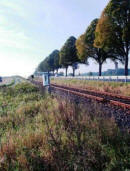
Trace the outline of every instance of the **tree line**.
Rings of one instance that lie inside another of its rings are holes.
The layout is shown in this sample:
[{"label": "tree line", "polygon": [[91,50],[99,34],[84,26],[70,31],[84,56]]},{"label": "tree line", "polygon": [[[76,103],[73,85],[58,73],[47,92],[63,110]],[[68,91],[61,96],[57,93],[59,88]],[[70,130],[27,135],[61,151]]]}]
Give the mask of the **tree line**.
[{"label": "tree line", "polygon": [[124,69],[124,73],[127,77],[128,73],[129,54],[130,50],[130,0],[110,0],[109,2],[103,11],[100,18],[98,19],[94,19],[87,28],[85,32],[77,39],[73,36],[69,37],[63,46],[60,50],[55,50],[39,64],[36,70],[37,71],[50,72],[50,71],[54,72],[56,69],[57,73],[59,68],[65,68],[66,72],[66,77],[67,75],[67,71],[69,66],[71,66],[73,70],[73,77],[75,74],[75,68],[76,70],[79,63],[88,64],[88,60],[91,59],[95,60],[96,62],[99,66],[99,76],[101,76],[102,72],[102,66],[106,61],[108,59],[112,60],[113,62],[120,61],[125,66]]}]

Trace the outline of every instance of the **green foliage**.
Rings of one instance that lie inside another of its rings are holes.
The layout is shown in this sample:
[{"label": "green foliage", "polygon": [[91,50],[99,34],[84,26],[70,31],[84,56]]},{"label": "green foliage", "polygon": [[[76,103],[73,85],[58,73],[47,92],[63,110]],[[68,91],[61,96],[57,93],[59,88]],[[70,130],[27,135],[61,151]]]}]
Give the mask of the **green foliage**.
[{"label": "green foliage", "polygon": [[[64,45],[61,49],[60,54],[60,65],[65,68],[67,69],[70,64],[71,66],[73,66],[71,65],[79,61],[77,55],[76,43],[75,45],[76,41],[76,38],[72,36],[68,39],[67,40]],[[66,71],[66,76],[67,74],[67,70]]]},{"label": "green foliage", "polygon": [[87,51],[87,47],[85,43],[84,44],[85,40],[85,37],[83,33],[77,40],[76,43],[77,53],[80,60],[84,63],[86,63],[86,59],[87,59],[86,55]]},{"label": "green foliage", "polygon": [[57,50],[53,51],[52,56],[53,54],[54,62],[54,68],[57,70],[61,67],[59,63],[60,57],[59,52],[60,51]]},{"label": "green foliage", "polygon": [[0,89],[2,87],[9,87],[14,85],[15,83],[14,79],[13,81],[12,79],[11,83],[7,84],[4,84],[0,85]]},{"label": "green foliage", "polygon": [[115,59],[115,57],[113,53],[112,54],[112,50],[105,50],[102,48],[98,48],[94,46],[95,34],[96,27],[98,22],[98,19],[94,19],[91,23],[89,27],[87,29],[85,33],[78,38],[80,39],[78,39],[76,44],[77,46],[79,57],[81,60],[86,61],[90,58],[94,59],[99,65],[99,75],[101,75],[102,65],[108,58]]},{"label": "green foliage", "polygon": [[48,63],[49,59],[50,58],[46,57],[45,60],[42,61],[38,66],[36,70],[37,73],[37,71],[40,72],[49,72],[50,71],[50,67]]},{"label": "green foliage", "polygon": [[56,70],[60,68],[59,61],[59,51],[58,50],[54,50],[49,56],[44,59],[45,60],[41,62],[36,70],[36,71],[45,72],[53,71],[53,73],[55,69]]},{"label": "green foliage", "polygon": [[89,57],[91,57],[95,56],[95,51],[99,50],[97,49],[93,46],[93,44],[95,37],[95,31],[96,25],[98,21],[98,19],[96,19],[92,21],[90,25],[87,29],[85,33],[79,37],[79,38],[76,43],[78,51],[79,57],[81,60],[86,61],[87,61]]},{"label": "green foliage", "polygon": [[76,40],[76,38],[72,36],[66,41],[66,42],[62,48],[60,52],[60,64],[66,67],[67,66],[72,65],[75,61],[76,63],[78,59],[77,58],[77,52],[75,44]]},{"label": "green foliage", "polygon": [[130,5],[130,0],[121,0],[115,1],[117,0],[111,0],[106,7],[103,12],[97,26],[96,31],[96,35],[95,46],[100,47],[110,48],[114,49],[118,57],[120,57],[122,61],[125,60],[125,75],[128,75],[128,59],[130,47]]},{"label": "green foliage", "polygon": [[59,61],[59,51],[58,50],[54,50],[48,57],[49,58],[48,62],[50,69],[50,70],[54,72],[55,69],[59,69],[60,68]]},{"label": "green foliage", "polygon": [[28,83],[24,82],[26,83],[21,83],[17,84],[14,88],[16,92],[17,94],[17,92],[20,93],[25,93],[38,92],[38,88],[33,85],[33,84]]}]

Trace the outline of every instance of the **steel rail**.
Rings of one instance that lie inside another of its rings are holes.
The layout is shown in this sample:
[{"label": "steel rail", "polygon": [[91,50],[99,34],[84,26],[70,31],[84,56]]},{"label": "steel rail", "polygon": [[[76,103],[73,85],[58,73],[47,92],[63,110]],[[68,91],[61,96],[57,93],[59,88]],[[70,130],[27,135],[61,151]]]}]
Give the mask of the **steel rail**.
[{"label": "steel rail", "polygon": [[[106,103],[111,105],[114,106],[121,108],[128,111],[127,112],[129,115],[130,113],[130,97],[123,96],[110,93],[104,92],[99,92],[92,90],[81,89],[73,87],[63,86],[55,84],[51,84],[50,87],[51,88],[52,88],[68,93],[66,94],[71,94],[81,97],[95,101],[102,103]],[[43,86],[42,82],[40,81],[33,81],[34,84],[37,85]]]},{"label": "steel rail", "polygon": [[[108,103],[108,104],[122,108],[125,110],[129,110],[129,114],[130,112],[130,106],[129,102],[130,98],[128,97],[117,95],[109,93],[103,93],[105,92],[97,93],[96,91],[95,95],[90,93],[94,93],[95,91],[90,90],[92,91],[87,90],[87,91],[83,89],[74,88],[72,87],[62,86],[54,84],[51,84],[52,89],[53,88],[57,88],[55,89],[59,90],[72,94],[82,97],[87,98],[93,100],[95,100],[102,103]],[[121,99],[125,100],[122,103]],[[116,96],[116,99],[113,98]],[[89,91],[89,95],[88,93]],[[99,95],[100,93],[100,97]],[[108,97],[109,95],[109,99]],[[111,95],[111,99],[110,97]],[[126,99],[126,103],[125,101]]]},{"label": "steel rail", "polygon": [[51,84],[51,85],[63,88],[67,89],[65,88],[79,92],[82,92],[83,93],[92,95],[101,97],[105,98],[109,100],[113,100],[113,97],[115,101],[119,101],[126,104],[130,104],[130,97],[119,95],[111,93],[101,91],[89,90],[81,88],[74,87],[72,86],[70,87],[62,85],[55,84]]}]

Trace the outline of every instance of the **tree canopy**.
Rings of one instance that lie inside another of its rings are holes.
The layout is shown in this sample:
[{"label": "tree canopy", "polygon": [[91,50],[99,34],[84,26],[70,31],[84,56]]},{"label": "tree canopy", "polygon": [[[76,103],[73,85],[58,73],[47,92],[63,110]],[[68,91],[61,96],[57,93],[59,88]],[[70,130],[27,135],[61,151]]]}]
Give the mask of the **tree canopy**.
[{"label": "tree canopy", "polygon": [[76,41],[76,38],[72,36],[68,39],[67,40],[61,49],[60,54],[60,65],[65,68],[66,68],[66,77],[67,75],[67,70],[68,66],[70,66],[74,63],[79,61],[77,54],[76,43],[75,45]]},{"label": "tree canopy", "polygon": [[51,71],[51,68],[49,64],[49,57],[46,57],[38,66],[36,70],[36,71],[41,72],[47,72]]},{"label": "tree canopy", "polygon": [[44,72],[48,72],[53,71],[54,73],[54,70],[58,70],[60,68],[59,61],[59,51],[58,50],[54,50],[51,54],[42,61],[38,66],[37,71]]},{"label": "tree canopy", "polygon": [[114,48],[115,51],[118,57],[125,61],[125,75],[128,75],[128,62],[130,47],[130,0],[110,0],[110,1],[102,13],[101,18],[100,18],[96,28],[96,33],[95,46],[99,48],[100,48],[104,47],[105,49],[110,48]]},{"label": "tree canopy", "polygon": [[53,50],[53,54],[52,52],[54,59],[54,66],[55,70],[57,70],[58,72],[58,70],[61,66],[59,63],[60,55],[59,54],[59,50],[55,50],[54,52]]},{"label": "tree canopy", "polygon": [[59,69],[60,65],[59,64],[59,51],[58,50],[54,50],[48,57],[48,64],[50,68],[50,70],[54,72],[55,70]]},{"label": "tree canopy", "polygon": [[78,54],[80,59],[85,61],[86,59],[86,61],[90,58],[94,59],[99,65],[99,76],[101,76],[102,64],[109,58],[113,58],[114,60],[114,56],[111,51],[106,50],[106,51],[102,48],[98,48],[94,46],[95,34],[96,27],[98,22],[98,19],[94,19],[89,26],[84,34],[80,36],[76,43],[76,45],[78,50]]},{"label": "tree canopy", "polygon": [[84,63],[86,63],[86,58],[87,60],[86,55],[87,57],[86,53],[87,55],[87,50],[88,48],[86,44],[85,43],[85,35],[83,34],[77,39],[76,43],[77,53],[79,59]]}]

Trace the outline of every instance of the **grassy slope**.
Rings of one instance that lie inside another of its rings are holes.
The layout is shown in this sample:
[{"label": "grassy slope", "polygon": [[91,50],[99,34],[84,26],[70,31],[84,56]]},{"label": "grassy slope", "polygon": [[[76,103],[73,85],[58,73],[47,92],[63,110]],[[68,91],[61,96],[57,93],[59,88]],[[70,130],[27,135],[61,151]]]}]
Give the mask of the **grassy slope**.
[{"label": "grassy slope", "polygon": [[81,80],[71,79],[56,79],[56,78],[51,80],[51,83],[55,83],[63,85],[74,86],[80,88],[88,89],[92,90],[96,90],[108,92],[112,93],[119,94],[127,96],[130,96],[130,85],[129,83],[125,84],[127,83],[114,82],[110,82],[96,81]]},{"label": "grassy slope", "polygon": [[122,135],[116,125],[113,119],[107,118],[100,118],[99,115],[100,111],[97,111],[97,114],[93,115],[84,110],[82,106],[77,107],[73,104],[71,105],[64,101],[62,102],[54,98],[42,96],[33,85],[27,83],[23,83],[11,88],[0,89],[0,171],[8,170],[10,171],[23,170],[37,170],[35,171],[43,170],[66,170],[104,170],[108,171],[113,170],[123,170],[130,168],[129,138],[128,134]]},{"label": "grassy slope", "polygon": [[16,84],[24,82],[26,82],[28,81],[24,78],[20,76],[13,76],[9,77],[4,77],[2,78],[2,82],[0,82],[0,88],[3,87],[15,86]]}]

